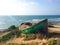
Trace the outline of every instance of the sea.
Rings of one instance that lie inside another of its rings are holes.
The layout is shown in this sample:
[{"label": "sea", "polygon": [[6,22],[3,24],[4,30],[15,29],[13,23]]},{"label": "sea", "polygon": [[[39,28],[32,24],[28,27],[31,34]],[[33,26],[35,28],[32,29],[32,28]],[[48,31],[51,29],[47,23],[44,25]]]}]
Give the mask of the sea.
[{"label": "sea", "polygon": [[22,23],[32,21],[40,21],[46,19],[48,19],[48,23],[49,22],[53,24],[60,24],[60,15],[16,15],[14,16],[0,16],[0,29],[6,29],[10,27],[12,25],[18,26]]},{"label": "sea", "polygon": [[27,21],[34,21],[47,19],[49,20],[47,21],[53,24],[60,24],[60,15],[24,15],[22,16],[13,16],[15,19],[21,22],[22,20],[22,22]]}]

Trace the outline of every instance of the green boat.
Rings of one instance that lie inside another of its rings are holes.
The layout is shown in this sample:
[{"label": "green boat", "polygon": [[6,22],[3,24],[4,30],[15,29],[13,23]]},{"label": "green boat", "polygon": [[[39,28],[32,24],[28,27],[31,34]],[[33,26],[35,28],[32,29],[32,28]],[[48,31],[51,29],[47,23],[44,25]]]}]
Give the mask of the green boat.
[{"label": "green boat", "polygon": [[48,29],[48,22],[46,18],[45,20],[41,21],[37,24],[29,28],[22,30],[21,29],[21,33],[27,34],[30,33],[40,32],[43,31],[41,32],[46,32]]}]

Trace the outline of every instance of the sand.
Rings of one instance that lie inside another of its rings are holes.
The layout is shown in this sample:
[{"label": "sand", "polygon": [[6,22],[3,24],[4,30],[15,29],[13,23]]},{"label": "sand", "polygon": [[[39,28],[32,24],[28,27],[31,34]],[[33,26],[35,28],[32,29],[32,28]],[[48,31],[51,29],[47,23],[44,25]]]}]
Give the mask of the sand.
[{"label": "sand", "polygon": [[[21,37],[17,38],[13,37],[15,38],[9,40],[8,42],[7,40],[7,44],[10,43],[18,43],[18,44],[22,43],[26,44],[27,43],[31,44],[29,43],[37,43],[35,42],[42,43],[40,42],[44,43],[47,43],[47,40],[46,39],[40,40],[42,39],[38,39],[26,41],[22,40],[25,38],[19,38]],[[49,30],[47,31],[52,32],[60,33],[60,24],[55,24],[57,25],[52,25],[55,27],[48,27]]]},{"label": "sand", "polygon": [[25,38],[14,38],[14,39],[7,42],[7,44],[10,43],[16,43],[21,44],[21,43],[25,44],[29,44],[34,43],[32,44],[37,43],[47,43],[47,40],[45,39],[39,40],[41,39],[30,40],[26,41],[22,40]]},{"label": "sand", "polygon": [[50,29],[47,31],[51,32],[60,33],[60,24],[53,25],[54,27],[47,28]]},{"label": "sand", "polygon": [[11,32],[4,32],[6,33],[0,34],[0,38],[1,37],[8,34],[9,33]]}]

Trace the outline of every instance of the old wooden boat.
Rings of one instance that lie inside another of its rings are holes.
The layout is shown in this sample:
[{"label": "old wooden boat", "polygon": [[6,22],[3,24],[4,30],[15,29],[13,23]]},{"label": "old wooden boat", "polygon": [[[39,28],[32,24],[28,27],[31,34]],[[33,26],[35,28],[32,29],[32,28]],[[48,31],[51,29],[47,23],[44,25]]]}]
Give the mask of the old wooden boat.
[{"label": "old wooden boat", "polygon": [[47,32],[48,28],[48,22],[46,18],[45,20],[41,21],[37,24],[36,24],[33,26],[29,28],[22,30],[21,29],[21,33],[27,34],[30,33],[41,32]]}]

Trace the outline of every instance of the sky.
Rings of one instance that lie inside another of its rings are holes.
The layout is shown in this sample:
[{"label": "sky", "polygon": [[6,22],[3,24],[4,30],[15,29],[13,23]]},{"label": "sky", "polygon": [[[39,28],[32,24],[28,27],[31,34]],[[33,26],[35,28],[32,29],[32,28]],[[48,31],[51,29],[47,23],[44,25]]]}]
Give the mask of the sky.
[{"label": "sky", "polygon": [[0,0],[0,15],[60,15],[60,0]]}]

